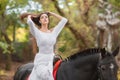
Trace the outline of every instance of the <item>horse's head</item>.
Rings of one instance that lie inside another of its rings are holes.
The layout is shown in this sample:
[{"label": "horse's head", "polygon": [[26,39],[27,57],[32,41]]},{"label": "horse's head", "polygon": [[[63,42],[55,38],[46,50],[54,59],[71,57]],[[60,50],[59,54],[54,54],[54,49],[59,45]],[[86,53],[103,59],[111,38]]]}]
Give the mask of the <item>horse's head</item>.
[{"label": "horse's head", "polygon": [[117,80],[117,74],[118,66],[116,62],[115,57],[119,52],[119,48],[117,48],[111,53],[107,52],[105,49],[101,49],[101,57],[100,58],[98,67],[100,75],[99,78],[100,76],[100,80]]}]

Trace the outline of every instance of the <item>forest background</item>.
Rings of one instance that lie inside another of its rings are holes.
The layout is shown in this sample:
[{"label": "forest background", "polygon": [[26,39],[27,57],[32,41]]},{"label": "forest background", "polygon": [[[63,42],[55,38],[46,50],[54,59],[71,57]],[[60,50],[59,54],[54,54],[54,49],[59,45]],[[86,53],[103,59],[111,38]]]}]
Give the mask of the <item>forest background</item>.
[{"label": "forest background", "polygon": [[[8,79],[5,80],[10,80],[11,76],[13,76],[16,69],[19,65],[32,61],[33,61],[35,53],[35,49],[34,44],[32,41],[33,40],[31,35],[29,31],[29,27],[24,21],[24,23],[20,21],[20,14],[27,12],[32,13],[38,13],[38,14],[45,11],[51,11],[61,15],[65,17],[69,20],[65,27],[58,38],[55,48],[55,53],[58,54],[59,54],[64,58],[73,54],[77,52],[77,51],[81,51],[85,49],[90,48],[96,47],[97,42],[96,44],[97,31],[96,22],[98,18],[98,14],[101,12],[104,12],[102,8],[102,10],[98,8],[99,2],[98,0],[0,0],[0,80],[5,76],[5,78],[9,77],[7,78],[10,78]],[[114,6],[113,10],[116,11],[120,11],[119,6],[120,8],[120,0],[105,0]],[[54,27],[58,22],[58,20],[56,18],[52,17],[50,17],[50,22],[51,20],[50,27],[50,28]],[[120,28],[118,28],[117,31],[120,32]],[[118,38],[119,40],[120,35],[119,33]],[[115,48],[114,46],[113,49]]]}]

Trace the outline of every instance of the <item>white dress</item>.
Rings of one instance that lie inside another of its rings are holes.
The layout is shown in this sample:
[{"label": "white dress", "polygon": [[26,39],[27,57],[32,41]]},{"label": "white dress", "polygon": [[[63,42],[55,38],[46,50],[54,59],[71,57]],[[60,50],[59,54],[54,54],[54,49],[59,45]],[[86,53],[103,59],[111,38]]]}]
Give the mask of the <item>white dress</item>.
[{"label": "white dress", "polygon": [[39,50],[35,57],[34,62],[34,67],[29,77],[29,80],[54,80],[53,77],[52,73],[53,69],[53,64],[54,50],[54,46],[56,42],[56,39],[59,34],[67,22],[67,19],[66,18],[62,18],[62,20],[58,23],[59,24],[55,26],[52,32],[48,33],[40,31],[36,26],[35,28],[35,25],[31,19],[29,15],[27,21],[27,22],[30,27],[30,31],[32,35],[36,38],[37,45],[39,49]]}]

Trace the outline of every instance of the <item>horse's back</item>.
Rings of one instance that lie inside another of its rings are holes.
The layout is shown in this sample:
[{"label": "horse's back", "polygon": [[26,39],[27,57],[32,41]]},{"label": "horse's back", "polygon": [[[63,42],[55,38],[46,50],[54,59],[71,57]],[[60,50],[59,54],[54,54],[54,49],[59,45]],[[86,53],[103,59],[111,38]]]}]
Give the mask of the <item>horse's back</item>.
[{"label": "horse's back", "polygon": [[[14,79],[15,80],[25,80],[26,77],[28,77],[26,76],[30,74],[32,70],[34,65],[32,64],[34,63],[29,63],[25,64],[19,67],[18,68],[15,74]],[[24,76],[25,76],[25,77],[24,78]]]}]

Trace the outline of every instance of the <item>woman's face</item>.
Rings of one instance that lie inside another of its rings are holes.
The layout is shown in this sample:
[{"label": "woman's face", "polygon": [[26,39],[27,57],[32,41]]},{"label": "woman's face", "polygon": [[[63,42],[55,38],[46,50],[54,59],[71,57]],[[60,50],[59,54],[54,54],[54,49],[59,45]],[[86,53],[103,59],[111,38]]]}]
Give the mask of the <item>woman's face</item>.
[{"label": "woman's face", "polygon": [[49,22],[49,18],[47,14],[42,14],[40,17],[40,23],[44,25],[44,24],[48,24]]}]

